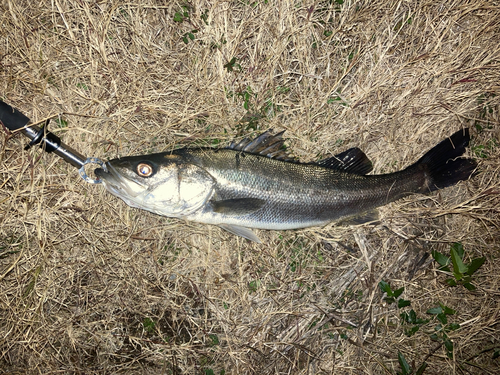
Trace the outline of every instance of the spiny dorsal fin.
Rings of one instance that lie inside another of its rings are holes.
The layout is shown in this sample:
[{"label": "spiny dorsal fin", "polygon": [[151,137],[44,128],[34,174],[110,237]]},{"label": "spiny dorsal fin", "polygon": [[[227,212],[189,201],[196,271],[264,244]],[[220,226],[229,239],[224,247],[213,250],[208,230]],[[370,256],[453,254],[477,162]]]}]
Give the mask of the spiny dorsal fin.
[{"label": "spiny dorsal fin", "polygon": [[316,164],[324,167],[337,170],[360,175],[364,175],[370,172],[374,168],[371,162],[368,158],[360,149],[355,147],[347,150],[335,156],[318,161]]},{"label": "spiny dorsal fin", "polygon": [[272,135],[270,130],[265,132],[253,139],[245,138],[237,143],[234,141],[226,148],[260,155],[279,160],[288,161],[295,161],[295,159],[289,155],[283,147],[284,141],[282,137],[285,131]]}]

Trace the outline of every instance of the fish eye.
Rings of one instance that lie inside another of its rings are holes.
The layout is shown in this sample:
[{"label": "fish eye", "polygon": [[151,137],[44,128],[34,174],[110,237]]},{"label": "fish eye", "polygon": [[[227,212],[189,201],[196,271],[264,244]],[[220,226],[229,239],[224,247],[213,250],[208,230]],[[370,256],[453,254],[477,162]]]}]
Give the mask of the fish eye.
[{"label": "fish eye", "polygon": [[144,177],[150,177],[154,172],[152,165],[148,163],[142,162],[137,165],[137,167],[136,171],[139,176]]}]

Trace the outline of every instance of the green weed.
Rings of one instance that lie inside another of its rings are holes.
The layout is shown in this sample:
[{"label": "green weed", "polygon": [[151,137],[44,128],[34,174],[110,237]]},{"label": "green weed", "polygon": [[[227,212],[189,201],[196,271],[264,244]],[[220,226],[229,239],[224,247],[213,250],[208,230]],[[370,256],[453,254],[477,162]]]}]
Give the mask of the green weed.
[{"label": "green weed", "polygon": [[238,68],[238,72],[242,70],[241,65],[237,63],[238,58],[234,57],[232,59],[223,66],[228,72],[233,72],[235,68]]},{"label": "green weed", "polygon": [[251,294],[257,291],[257,290],[260,286],[261,285],[261,281],[259,280],[252,280],[248,285],[250,295]]},{"label": "green weed", "polygon": [[87,91],[89,90],[88,86],[84,83],[77,83],[77,85],[76,86],[81,89]]},{"label": "green weed", "polygon": [[386,297],[384,297],[384,300],[389,304],[391,304],[397,301],[398,303],[398,308],[400,308],[405,307],[410,305],[410,301],[405,300],[401,298],[399,298],[403,291],[404,291],[404,287],[398,288],[400,289],[392,290],[392,289],[388,283],[383,280],[379,282],[379,286],[382,291],[386,293]]},{"label": "green weed", "polygon": [[412,17],[408,17],[406,20],[402,20],[398,21],[396,25],[394,27],[394,31],[398,32],[399,31],[406,25],[404,24],[411,25],[412,23]]},{"label": "green weed", "polygon": [[183,5],[181,10],[176,12],[175,12],[173,20],[176,22],[182,23],[184,20],[188,20],[190,18],[189,14],[190,8],[187,6]]},{"label": "green weed", "polygon": [[66,120],[61,117],[57,117],[54,121],[60,129],[61,128],[66,128],[68,127],[68,123],[67,120]]},{"label": "green weed", "polygon": [[[175,12],[173,19],[175,21],[173,22],[182,23],[185,21],[189,22],[191,18],[190,13],[191,9],[188,5],[183,5],[179,11]],[[199,32],[198,31],[197,29],[193,29],[189,31],[184,33],[182,37],[182,41],[186,44],[188,44],[190,39],[192,42],[195,38],[195,34]],[[208,16],[205,12],[203,15],[202,13],[202,18],[207,24],[206,20]]]},{"label": "green weed", "polygon": [[144,318],[142,323],[143,325],[144,330],[150,334],[153,334],[155,331],[155,322],[151,319],[147,317],[145,318]]},{"label": "green weed", "polygon": [[23,297],[25,298],[29,296],[33,291],[37,282],[38,278],[42,271],[42,268],[43,267],[39,266],[33,271],[31,279],[28,284],[25,288],[23,293]]},{"label": "green weed", "polygon": [[340,92],[338,93],[332,97],[328,98],[327,103],[328,104],[336,104],[343,107],[349,107],[349,103],[343,99],[340,95]]},{"label": "green weed", "polygon": [[209,346],[213,347],[214,346],[218,346],[220,343],[218,336],[214,334],[209,334],[208,336],[210,340],[209,342]]},{"label": "green weed", "polygon": [[470,148],[471,148],[471,150],[477,157],[485,159],[490,155],[491,151],[492,151],[499,146],[499,144],[497,140],[493,138],[487,141],[486,145],[477,144],[473,143]]},{"label": "green weed", "polygon": [[473,274],[482,266],[486,259],[483,257],[473,259],[468,264],[464,263],[464,249],[461,243],[455,243],[451,245],[450,253],[450,257],[447,256],[437,251],[431,251],[431,254],[434,259],[440,266],[438,269],[453,277],[445,280],[446,283],[451,286],[463,285],[467,289],[471,291],[477,288],[471,283]]},{"label": "green weed", "polygon": [[435,332],[430,335],[430,338],[434,341],[442,342],[446,348],[446,352],[447,356],[451,359],[453,358],[453,343],[448,337],[447,332],[454,331],[460,328],[460,325],[457,323],[448,323],[448,315],[454,315],[456,311],[439,303],[439,306],[434,308],[429,309],[426,313],[429,314],[434,315],[439,322],[434,328]]},{"label": "green weed", "polygon": [[[430,339],[441,343],[445,348],[446,354],[449,358],[453,358],[453,342],[448,338],[448,333],[460,329],[460,324],[448,321],[448,317],[456,314],[456,311],[446,306],[438,301],[438,306],[430,308],[425,312],[432,318],[424,318],[418,317],[416,312],[412,309],[400,312],[400,321],[406,336],[411,337],[418,331],[422,331],[428,334]],[[393,290],[388,282],[382,281],[379,284],[380,289],[387,295],[383,298],[389,305],[397,301],[398,309],[402,309],[411,305],[410,301],[399,298],[404,291],[404,287]],[[401,369],[397,374],[405,375],[414,374],[422,374],[427,366],[425,361],[417,368],[410,366],[402,353],[398,352],[398,359]]]},{"label": "green weed", "polygon": [[[477,99],[478,104],[479,108],[479,119],[486,120],[486,129],[492,129],[492,125],[490,123],[488,119],[489,115],[492,115],[494,111],[493,107],[489,104],[489,100],[497,96],[494,94],[486,93],[480,95]],[[476,129],[480,134],[484,129],[484,121],[477,121],[477,119],[474,123]]]},{"label": "green weed", "polygon": [[398,351],[398,361],[400,365],[401,369],[401,372],[397,372],[398,375],[411,375],[409,374],[419,375],[423,374],[423,373],[427,366],[427,364],[425,361],[414,373],[414,369],[409,365],[404,356],[401,352]]}]

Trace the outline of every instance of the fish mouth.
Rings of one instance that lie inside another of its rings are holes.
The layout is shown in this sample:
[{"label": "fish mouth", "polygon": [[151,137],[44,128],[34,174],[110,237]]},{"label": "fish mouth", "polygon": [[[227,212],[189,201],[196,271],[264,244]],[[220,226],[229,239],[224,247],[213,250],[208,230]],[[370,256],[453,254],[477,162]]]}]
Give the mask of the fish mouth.
[{"label": "fish mouth", "polygon": [[120,173],[114,166],[107,161],[105,166],[107,171],[102,168],[98,168],[94,170],[94,174],[101,180],[105,187],[110,193],[119,197],[135,197],[143,192],[147,187],[131,179],[127,178]]},{"label": "fish mouth", "polygon": [[115,168],[108,162],[106,162],[105,165],[105,169],[101,168],[95,168],[94,173],[98,178],[104,182],[105,181],[107,182],[113,180],[118,174]]}]

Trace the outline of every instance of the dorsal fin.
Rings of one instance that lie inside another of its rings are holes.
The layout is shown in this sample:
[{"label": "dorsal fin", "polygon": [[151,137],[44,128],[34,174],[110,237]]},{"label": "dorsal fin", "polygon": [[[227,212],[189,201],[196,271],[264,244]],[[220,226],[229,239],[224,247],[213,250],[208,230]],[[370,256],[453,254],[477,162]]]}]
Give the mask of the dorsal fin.
[{"label": "dorsal fin", "polygon": [[285,131],[272,135],[270,130],[265,132],[253,139],[245,138],[237,143],[234,141],[226,148],[260,155],[279,160],[288,161],[295,161],[295,159],[289,155],[283,147],[284,141],[282,137]]},{"label": "dorsal fin", "polygon": [[364,175],[370,172],[373,168],[372,162],[368,158],[360,149],[355,147],[347,150],[335,156],[318,161],[316,164],[320,166],[345,172],[352,173],[360,175]]}]

